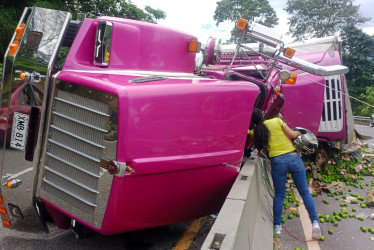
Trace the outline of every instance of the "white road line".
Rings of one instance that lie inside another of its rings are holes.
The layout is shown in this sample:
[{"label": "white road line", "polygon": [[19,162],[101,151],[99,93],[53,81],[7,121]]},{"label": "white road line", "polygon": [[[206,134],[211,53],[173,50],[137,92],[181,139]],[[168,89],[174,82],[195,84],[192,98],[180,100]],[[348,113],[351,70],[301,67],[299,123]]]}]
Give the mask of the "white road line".
[{"label": "white road line", "polygon": [[300,201],[300,205],[298,208],[298,210],[300,214],[300,218],[302,225],[306,241],[307,240],[308,241],[307,244],[309,250],[320,250],[320,247],[317,240],[313,240],[312,237],[312,226],[311,222],[309,218],[309,215],[305,207],[302,199],[300,195],[297,191],[297,189],[295,189],[295,195],[298,201]]},{"label": "white road line", "polygon": [[11,178],[15,178],[28,172],[33,170],[33,167],[29,167],[31,168],[28,168],[20,172],[13,174],[7,174],[7,176],[9,176]]}]

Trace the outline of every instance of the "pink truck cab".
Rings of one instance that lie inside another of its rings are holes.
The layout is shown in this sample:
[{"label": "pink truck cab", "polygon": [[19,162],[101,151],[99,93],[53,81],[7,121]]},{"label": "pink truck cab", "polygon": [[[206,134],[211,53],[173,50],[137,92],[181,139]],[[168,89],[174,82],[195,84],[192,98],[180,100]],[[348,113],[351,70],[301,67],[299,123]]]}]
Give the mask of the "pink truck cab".
[{"label": "pink truck cab", "polygon": [[[34,220],[48,230],[46,221],[49,217],[60,228],[73,230],[78,237],[83,237],[87,229],[107,235],[170,224],[218,212],[240,169],[244,153],[251,114],[254,107],[262,108],[269,116],[279,114],[280,108],[292,125],[304,126],[317,133],[324,106],[325,76],[345,74],[348,69],[336,61],[320,65],[280,54],[284,47],[272,46],[281,42],[260,34],[253,37],[254,29],[246,25],[241,35],[251,37],[269,46],[269,51],[254,50],[239,43],[235,51],[225,53],[216,39],[210,40],[203,52],[203,61],[196,60],[199,44],[194,36],[162,26],[113,17],[87,18],[79,22],[71,20],[71,13],[41,8],[26,8],[4,58],[1,109],[7,108],[2,136],[0,214],[4,227],[22,230],[24,223]],[[26,83],[37,84],[42,93],[42,106],[32,105],[30,111],[15,111],[10,90]],[[55,65],[62,46],[71,48],[62,67]],[[291,77],[289,69],[296,69],[308,77],[299,77],[296,84],[284,84]],[[237,57],[245,55],[245,60]]]}]

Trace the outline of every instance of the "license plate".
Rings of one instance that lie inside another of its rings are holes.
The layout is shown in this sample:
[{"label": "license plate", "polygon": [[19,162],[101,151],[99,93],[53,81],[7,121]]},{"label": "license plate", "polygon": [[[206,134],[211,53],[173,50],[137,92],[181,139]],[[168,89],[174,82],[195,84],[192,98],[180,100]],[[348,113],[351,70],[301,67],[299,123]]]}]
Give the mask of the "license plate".
[{"label": "license plate", "polygon": [[15,112],[14,114],[13,121],[11,139],[10,143],[10,147],[20,150],[24,151],[26,142],[28,129],[29,115],[24,114]]}]

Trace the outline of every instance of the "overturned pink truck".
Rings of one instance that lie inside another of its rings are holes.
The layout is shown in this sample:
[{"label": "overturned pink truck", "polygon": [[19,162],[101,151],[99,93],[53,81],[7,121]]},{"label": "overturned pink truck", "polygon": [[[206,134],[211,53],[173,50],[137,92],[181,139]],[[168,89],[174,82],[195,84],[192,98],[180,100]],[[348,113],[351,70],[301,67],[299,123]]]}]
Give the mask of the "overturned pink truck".
[{"label": "overturned pink truck", "polygon": [[[107,235],[170,224],[218,212],[240,170],[244,152],[249,146],[246,141],[252,110],[256,107],[265,110],[267,117],[278,115],[280,111],[291,127],[302,126],[314,132],[321,141],[343,141],[347,139],[346,111],[348,106],[341,93],[345,91],[343,74],[349,71],[342,65],[338,42],[333,38],[307,45],[297,45],[293,48],[287,48],[277,35],[264,26],[239,19],[237,26],[241,40],[237,45],[230,47],[221,46],[218,39],[211,38],[203,49],[195,36],[157,25],[112,17],[102,17],[95,19],[71,20],[71,13],[41,8],[26,8],[5,54],[1,89],[0,134],[2,143],[0,212],[3,226],[18,230],[35,222],[48,231],[48,221],[63,229],[70,229],[82,238],[89,229]],[[63,65],[57,65],[62,49],[70,48]],[[259,42],[254,46],[242,42],[249,38]]]}]

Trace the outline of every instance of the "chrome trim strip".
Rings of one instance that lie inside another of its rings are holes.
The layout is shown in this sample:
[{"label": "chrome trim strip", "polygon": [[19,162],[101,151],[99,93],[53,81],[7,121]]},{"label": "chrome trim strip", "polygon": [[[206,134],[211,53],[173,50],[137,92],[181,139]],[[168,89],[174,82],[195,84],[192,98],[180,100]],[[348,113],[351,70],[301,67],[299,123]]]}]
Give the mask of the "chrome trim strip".
[{"label": "chrome trim strip", "polygon": [[349,68],[345,66],[341,65],[323,66],[315,64],[309,62],[296,57],[294,57],[290,59],[280,54],[280,55],[274,57],[281,61],[291,66],[302,69],[303,70],[312,74],[322,76],[332,76],[336,75],[345,74],[349,72]]},{"label": "chrome trim strip", "polygon": [[53,98],[55,99],[62,102],[75,106],[88,111],[104,116],[109,117],[109,115],[105,113],[95,110],[88,108],[84,106],[82,106],[72,102],[66,100],[58,97]]},{"label": "chrome trim strip", "polygon": [[47,152],[47,155],[52,158],[53,158],[70,166],[74,168],[90,175],[97,178],[101,178],[100,176],[85,169],[77,165],[63,159],[51,153]]},{"label": "chrome trim strip", "polygon": [[81,198],[81,197],[74,194],[70,192],[64,188],[61,187],[57,185],[52,182],[51,182],[45,178],[43,178],[43,181],[52,186],[69,195],[83,202],[92,207],[96,207],[96,205],[90,202],[85,199]]},{"label": "chrome trim strip", "polygon": [[68,150],[78,154],[84,157],[97,162],[100,163],[100,160],[91,156],[74,149],[58,142],[52,139],[48,139],[48,141],[54,144],[62,147]]},{"label": "chrome trim strip", "polygon": [[86,139],[76,135],[72,133],[62,129],[56,126],[52,125],[51,124],[51,128],[52,128],[59,131],[63,133],[71,136],[80,140],[88,143],[92,145],[100,148],[105,149],[105,146],[101,145]]},{"label": "chrome trim strip", "polygon": [[107,130],[99,128],[99,127],[94,126],[87,123],[82,122],[72,118],[64,115],[60,113],[53,111],[52,113],[55,115],[59,116],[72,121],[86,126],[102,132],[108,132]]},{"label": "chrome trim strip", "polygon": [[66,69],[68,70],[64,70],[65,72],[84,73],[100,74],[117,75],[139,76],[141,77],[148,76],[161,76],[170,78],[187,79],[197,79],[206,80],[217,81],[217,79],[208,78],[195,75],[191,73],[177,72],[168,72],[148,71],[126,70],[107,70],[103,71],[95,70],[72,70]]},{"label": "chrome trim strip", "polygon": [[73,179],[63,174],[62,174],[47,166],[45,166],[45,170],[46,169],[51,172],[77,185],[93,193],[94,193],[98,194],[99,192],[98,191],[91,188],[85,185],[80,183]]}]

